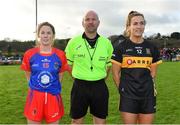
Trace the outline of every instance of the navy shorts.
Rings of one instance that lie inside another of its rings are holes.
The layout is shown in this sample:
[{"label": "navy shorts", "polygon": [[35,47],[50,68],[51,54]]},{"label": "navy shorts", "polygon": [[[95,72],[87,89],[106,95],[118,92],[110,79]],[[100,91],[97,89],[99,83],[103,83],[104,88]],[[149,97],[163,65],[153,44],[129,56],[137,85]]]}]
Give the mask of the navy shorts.
[{"label": "navy shorts", "polygon": [[76,79],[75,78],[71,92],[71,99],[70,114],[71,118],[76,119],[80,118],[86,115],[89,106],[90,108],[90,113],[96,117],[100,118],[105,119],[108,114],[108,105],[109,93],[104,79],[96,81],[87,81]]},{"label": "navy shorts", "polygon": [[120,101],[119,110],[122,112],[126,112],[138,114],[140,113],[144,114],[148,114],[155,113],[156,111],[156,97],[149,98],[143,99],[135,99],[129,98],[122,96],[120,97]]}]

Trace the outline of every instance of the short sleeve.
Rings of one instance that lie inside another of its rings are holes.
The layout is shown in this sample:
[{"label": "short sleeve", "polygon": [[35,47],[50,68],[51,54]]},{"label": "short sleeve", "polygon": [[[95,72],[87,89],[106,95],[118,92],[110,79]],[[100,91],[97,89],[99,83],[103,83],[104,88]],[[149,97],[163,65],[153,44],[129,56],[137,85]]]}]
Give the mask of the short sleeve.
[{"label": "short sleeve", "polygon": [[119,45],[115,47],[111,58],[112,63],[116,63],[121,64],[122,62],[122,50],[123,52],[122,47],[120,43]]},{"label": "short sleeve", "polygon": [[107,66],[111,66],[112,65],[111,60],[112,55],[113,51],[113,47],[110,41],[108,41],[108,55]]},{"label": "short sleeve", "polygon": [[25,71],[30,71],[30,62],[29,64],[30,60],[29,62],[30,58],[30,56],[28,52],[24,52],[26,53],[24,54],[21,66],[21,69]]},{"label": "short sleeve", "polygon": [[67,57],[67,61],[69,65],[72,65],[74,60],[73,55],[73,50],[72,41],[74,40],[71,39],[68,43],[65,49],[66,57]]},{"label": "short sleeve", "polygon": [[59,72],[64,72],[69,70],[69,65],[68,67],[67,59],[64,52],[63,51],[60,58],[62,62],[62,64],[61,68]]},{"label": "short sleeve", "polygon": [[156,48],[154,45],[152,54],[153,58],[152,63],[157,63],[158,64],[162,63],[162,58],[161,60],[160,52],[157,47]]}]

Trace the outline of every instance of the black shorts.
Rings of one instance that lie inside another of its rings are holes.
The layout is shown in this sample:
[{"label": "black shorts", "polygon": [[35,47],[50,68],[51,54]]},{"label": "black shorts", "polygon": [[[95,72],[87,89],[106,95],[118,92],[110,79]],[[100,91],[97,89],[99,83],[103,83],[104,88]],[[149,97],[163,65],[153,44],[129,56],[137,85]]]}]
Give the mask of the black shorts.
[{"label": "black shorts", "polygon": [[148,114],[155,113],[156,111],[156,97],[154,97],[146,99],[133,99],[122,96],[121,95],[119,109],[122,112],[126,112],[138,114],[140,113],[144,114]]},{"label": "black shorts", "polygon": [[108,89],[104,80],[104,79],[96,81],[87,81],[76,79],[75,79],[71,92],[71,101],[70,114],[71,118],[76,119],[80,118],[86,115],[89,106],[90,108],[90,113],[95,116],[99,118],[105,119],[108,114],[108,104],[109,94]]}]

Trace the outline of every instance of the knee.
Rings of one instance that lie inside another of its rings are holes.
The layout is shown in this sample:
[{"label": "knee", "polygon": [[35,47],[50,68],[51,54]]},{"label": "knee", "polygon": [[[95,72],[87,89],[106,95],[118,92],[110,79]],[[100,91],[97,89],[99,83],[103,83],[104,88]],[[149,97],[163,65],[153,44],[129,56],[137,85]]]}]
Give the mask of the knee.
[{"label": "knee", "polygon": [[78,118],[80,119],[72,119],[71,123],[74,124],[83,124],[83,118]]}]

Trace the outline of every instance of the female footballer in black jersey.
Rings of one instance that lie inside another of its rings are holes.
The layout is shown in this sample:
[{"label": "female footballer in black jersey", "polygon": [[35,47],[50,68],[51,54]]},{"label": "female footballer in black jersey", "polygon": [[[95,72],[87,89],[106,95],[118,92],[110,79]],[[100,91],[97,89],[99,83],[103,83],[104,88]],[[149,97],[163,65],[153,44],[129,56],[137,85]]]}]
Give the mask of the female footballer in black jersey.
[{"label": "female footballer in black jersey", "polygon": [[113,78],[116,84],[119,89],[120,95],[120,104],[119,109],[121,112],[122,119],[125,124],[151,124],[154,118],[154,114],[156,111],[156,92],[154,83],[154,79],[156,75],[157,65],[162,62],[160,56],[158,49],[152,44],[143,38],[144,31],[146,22],[143,14],[136,11],[131,11],[128,15],[126,24],[126,28],[123,34],[128,38],[120,43],[115,49],[113,53],[112,59],[113,67],[112,65],[113,73]]}]

